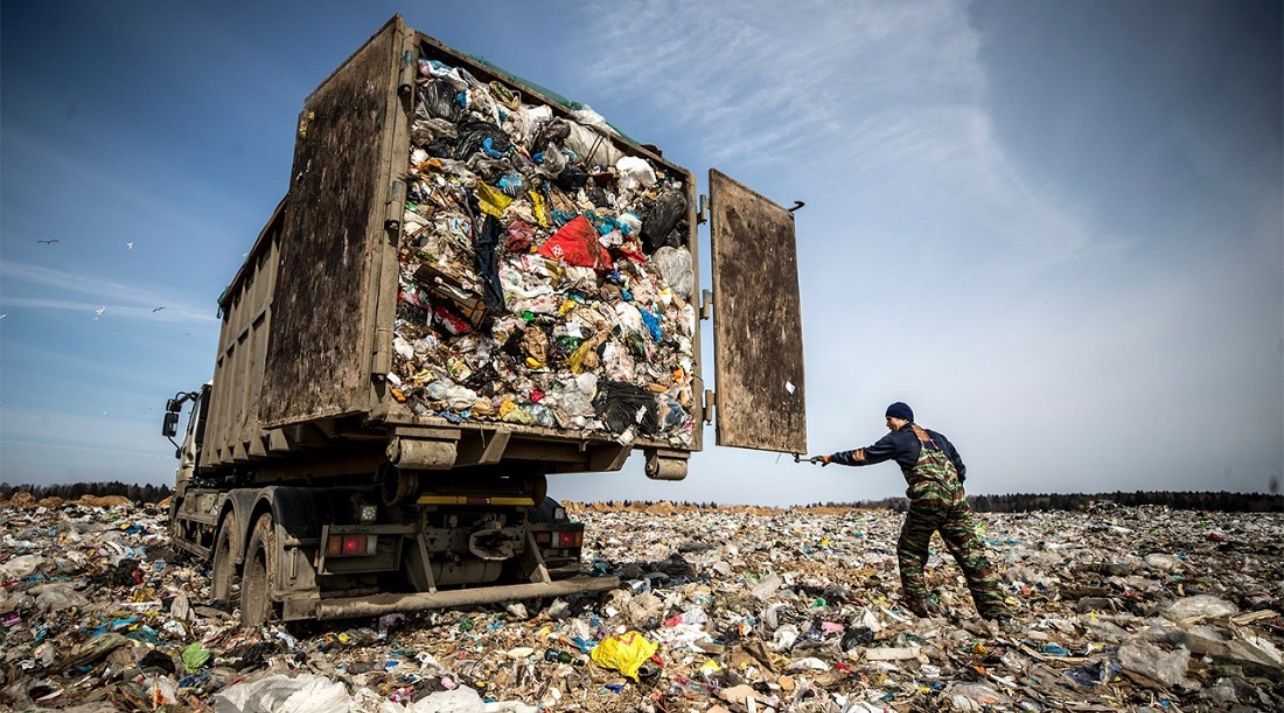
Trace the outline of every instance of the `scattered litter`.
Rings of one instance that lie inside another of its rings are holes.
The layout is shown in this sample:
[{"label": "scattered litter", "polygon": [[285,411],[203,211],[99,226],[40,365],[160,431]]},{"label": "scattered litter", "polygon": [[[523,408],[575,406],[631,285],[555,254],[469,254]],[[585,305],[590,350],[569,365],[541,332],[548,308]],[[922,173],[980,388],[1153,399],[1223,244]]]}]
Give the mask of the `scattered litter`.
[{"label": "scattered litter", "polygon": [[[825,711],[1147,709],[1157,700],[1172,710],[1284,709],[1284,620],[1280,618],[1284,517],[1120,508],[1105,512],[981,515],[1014,620],[999,628],[976,618],[960,573],[936,542],[926,577],[940,604],[940,616],[917,619],[900,605],[894,545],[902,515],[891,511],[835,508],[702,508],[670,504],[564,504],[587,528],[583,569],[621,577],[617,591],[561,599],[242,630],[235,610],[211,601],[208,565],[176,557],[169,545],[167,507],[135,507],[122,498],[40,503],[20,492],[0,509],[0,556],[1,708],[99,706],[103,710],[211,710],[230,713],[321,710],[379,713],[533,713],[537,710],[821,710]],[[1204,538],[1211,517],[1235,548]],[[1151,558],[1169,552],[1181,565]]]}]

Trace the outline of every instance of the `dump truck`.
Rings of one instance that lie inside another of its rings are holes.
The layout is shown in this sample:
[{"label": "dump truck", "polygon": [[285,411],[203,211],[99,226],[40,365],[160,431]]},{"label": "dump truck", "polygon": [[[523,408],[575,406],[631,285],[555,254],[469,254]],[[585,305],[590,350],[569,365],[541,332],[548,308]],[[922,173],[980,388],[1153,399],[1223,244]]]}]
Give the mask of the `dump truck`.
[{"label": "dump truck", "polygon": [[[409,408],[391,382],[399,284],[398,245],[405,227],[406,171],[420,59],[463,68],[483,82],[497,82],[567,118],[582,107],[407,26],[397,15],[307,96],[299,116],[290,186],[217,303],[222,322],[212,380],[195,390],[176,394],[167,404],[163,428],[179,459],[170,520],[175,546],[210,563],[212,598],[238,604],[247,627],[273,620],[326,619],[559,596],[619,587],[617,578],[581,568],[584,528],[547,495],[548,477],[569,474],[619,471],[633,451],[642,451],[647,477],[664,481],[686,478],[690,454],[702,450],[704,425],[716,422],[717,445],[798,454],[806,451],[803,359],[793,213],[715,170],[709,170],[707,194],[697,195],[695,174],[665,158],[661,151],[609,130],[598,139],[682,179],[688,211],[684,241],[694,260],[694,432],[688,444],[494,420],[451,419]],[[713,321],[715,389],[706,389],[700,367],[700,323]],[[708,223],[713,289],[700,290],[699,226]],[[175,442],[184,411],[188,416],[182,443]]]}]

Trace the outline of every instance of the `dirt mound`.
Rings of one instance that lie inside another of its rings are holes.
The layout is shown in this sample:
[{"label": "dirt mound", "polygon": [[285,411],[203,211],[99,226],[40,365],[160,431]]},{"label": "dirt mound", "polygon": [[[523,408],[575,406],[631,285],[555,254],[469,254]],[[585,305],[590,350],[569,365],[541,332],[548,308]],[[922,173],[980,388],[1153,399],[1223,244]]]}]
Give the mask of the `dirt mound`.
[{"label": "dirt mound", "polygon": [[18,491],[13,494],[9,500],[8,504],[12,507],[21,507],[23,508],[36,506],[36,499],[29,491]]},{"label": "dirt mound", "polygon": [[119,495],[101,496],[90,495],[86,494],[77,501],[77,504],[89,507],[105,507],[126,506],[133,504],[128,498]]},{"label": "dirt mound", "polygon": [[[568,501],[563,503],[569,514],[624,512],[634,512],[669,517],[706,512],[736,513],[754,515],[777,515],[782,509],[766,506],[742,505],[696,505],[688,503],[677,503],[669,501],[599,502],[584,503]],[[846,512],[846,508],[839,511]]]}]

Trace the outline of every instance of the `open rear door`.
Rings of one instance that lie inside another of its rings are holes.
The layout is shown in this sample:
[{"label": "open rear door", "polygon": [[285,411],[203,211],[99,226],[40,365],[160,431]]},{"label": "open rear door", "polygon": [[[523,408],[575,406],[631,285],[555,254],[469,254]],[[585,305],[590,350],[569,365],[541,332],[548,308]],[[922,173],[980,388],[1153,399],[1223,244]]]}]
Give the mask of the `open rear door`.
[{"label": "open rear door", "polygon": [[396,122],[405,120],[398,102],[398,82],[406,61],[402,42],[407,31],[401,17],[397,15],[306,98],[298,123],[292,173],[281,242],[281,263],[277,276],[264,385],[262,418],[268,428],[362,411],[371,403],[372,356],[376,346],[376,304],[384,254],[397,242],[386,232],[399,224],[402,195],[390,181],[394,159],[404,171],[405,149],[394,145]]},{"label": "open rear door", "polygon": [[711,229],[716,397],[716,441],[720,445],[801,454],[807,451],[804,388],[804,367],[794,221],[792,213],[718,171],[710,170]]}]

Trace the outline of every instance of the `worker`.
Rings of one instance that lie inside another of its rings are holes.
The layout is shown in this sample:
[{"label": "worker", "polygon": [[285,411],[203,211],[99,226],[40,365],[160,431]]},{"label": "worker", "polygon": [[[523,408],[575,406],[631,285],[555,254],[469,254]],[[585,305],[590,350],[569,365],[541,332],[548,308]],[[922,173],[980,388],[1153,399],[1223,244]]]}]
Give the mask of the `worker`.
[{"label": "worker", "polygon": [[1006,622],[1009,618],[996,573],[989,562],[963,487],[966,468],[953,444],[942,434],[915,424],[913,410],[901,401],[888,406],[885,415],[890,433],[869,447],[812,457],[810,461],[824,466],[833,463],[851,466],[863,466],[894,459],[900,466],[908,485],[909,510],[898,541],[897,554],[904,599],[909,610],[920,617],[940,613],[925,585],[924,573],[932,534],[939,531],[947,547],[961,568],[979,614],[986,619]]}]

